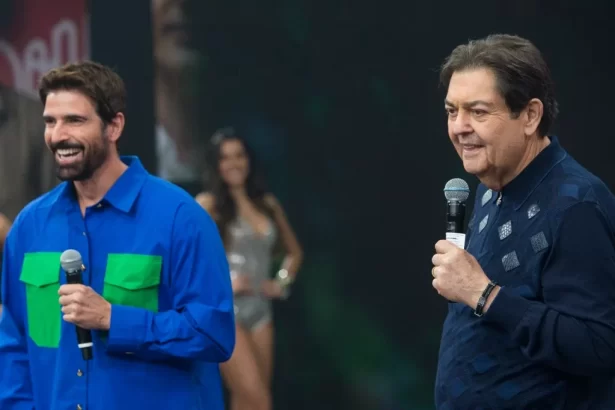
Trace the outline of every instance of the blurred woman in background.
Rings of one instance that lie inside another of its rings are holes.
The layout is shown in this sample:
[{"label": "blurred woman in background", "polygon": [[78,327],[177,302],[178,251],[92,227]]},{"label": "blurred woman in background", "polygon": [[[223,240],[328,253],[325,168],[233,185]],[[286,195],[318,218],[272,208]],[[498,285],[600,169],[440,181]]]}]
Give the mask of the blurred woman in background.
[{"label": "blurred woman in background", "polygon": [[[225,245],[229,262],[235,303],[236,325],[236,345],[231,359],[220,366],[222,375],[231,395],[231,410],[268,410],[272,408],[270,388],[273,367],[274,329],[272,319],[272,299],[285,299],[289,293],[289,288],[302,262],[302,250],[281,206],[274,196],[266,190],[264,181],[256,168],[255,160],[244,140],[237,135],[233,128],[225,128],[216,132],[212,138],[214,157],[210,179],[211,192],[202,192],[195,198],[216,222]],[[280,268],[273,280],[270,276],[274,246],[279,238],[287,253]]]}]

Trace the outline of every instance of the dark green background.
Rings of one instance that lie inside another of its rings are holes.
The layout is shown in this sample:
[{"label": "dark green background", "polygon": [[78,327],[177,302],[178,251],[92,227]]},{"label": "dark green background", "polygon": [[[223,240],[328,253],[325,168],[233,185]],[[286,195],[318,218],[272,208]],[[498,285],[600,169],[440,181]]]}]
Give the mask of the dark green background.
[{"label": "dark green background", "polygon": [[[497,31],[529,36],[543,51],[555,76],[561,112],[556,134],[577,159],[613,186],[613,86],[610,59],[613,30],[609,16],[614,8],[605,1],[439,1],[435,2],[302,0],[270,1],[195,1],[194,12],[203,17],[199,33],[209,64],[203,76],[203,98],[217,103],[205,112],[217,127],[233,123],[251,141],[266,168],[270,185],[284,206],[307,254],[292,300],[276,306],[277,344],[275,394],[277,409],[431,409],[440,330],[447,304],[431,290],[429,270],[433,244],[443,236],[445,211],[442,189],[448,178],[464,177],[474,189],[477,180],[465,174],[447,138],[443,102],[445,90],[438,88],[437,67],[456,44]],[[130,95],[127,132],[123,140],[123,152],[138,153],[150,169],[154,169],[152,69],[149,0],[92,2],[92,58],[116,66],[127,83]]]}]

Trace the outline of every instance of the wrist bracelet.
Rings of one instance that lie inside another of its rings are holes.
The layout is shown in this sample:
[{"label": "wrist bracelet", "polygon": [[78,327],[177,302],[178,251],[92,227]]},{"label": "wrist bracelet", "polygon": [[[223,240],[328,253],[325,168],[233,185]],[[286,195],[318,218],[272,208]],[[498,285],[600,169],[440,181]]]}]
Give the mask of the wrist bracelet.
[{"label": "wrist bracelet", "polygon": [[475,310],[474,313],[477,317],[479,317],[483,316],[483,311],[487,300],[489,296],[497,285],[497,283],[490,281],[480,297]]},{"label": "wrist bracelet", "polygon": [[280,269],[276,275],[276,280],[282,288],[282,292],[281,299],[286,300],[290,295],[290,285],[292,284],[293,280],[289,273],[287,269]]}]

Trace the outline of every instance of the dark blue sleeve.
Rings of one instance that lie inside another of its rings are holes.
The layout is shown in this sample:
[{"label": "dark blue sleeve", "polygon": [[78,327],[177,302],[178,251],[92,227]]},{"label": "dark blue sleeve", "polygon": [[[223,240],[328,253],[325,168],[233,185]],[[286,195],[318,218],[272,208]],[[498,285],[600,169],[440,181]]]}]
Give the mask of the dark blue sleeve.
[{"label": "dark blue sleeve", "polygon": [[111,320],[107,349],[112,352],[125,352],[144,353],[144,357],[164,356],[168,357],[196,359],[212,362],[223,362],[229,359],[233,350],[235,341],[235,330],[233,298],[228,264],[222,242],[215,224],[204,210],[195,202],[193,207],[185,203],[179,208],[174,222],[171,248],[172,290],[174,297],[174,310],[156,313],[147,310],[128,306],[112,305]]},{"label": "dark blue sleeve", "polygon": [[603,214],[594,203],[577,203],[564,211],[555,231],[554,242],[551,252],[546,261],[542,274],[542,282],[544,302],[531,301],[502,288],[485,315],[484,320],[498,324],[508,330],[523,352],[531,360],[546,364],[571,374],[586,376],[595,376],[601,374],[615,374],[615,249],[612,232]]}]

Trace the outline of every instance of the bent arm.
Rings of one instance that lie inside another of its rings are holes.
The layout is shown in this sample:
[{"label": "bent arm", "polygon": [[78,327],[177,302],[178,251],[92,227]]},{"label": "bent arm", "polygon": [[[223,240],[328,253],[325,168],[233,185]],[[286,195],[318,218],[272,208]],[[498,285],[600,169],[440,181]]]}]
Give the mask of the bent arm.
[{"label": "bent arm", "polygon": [[539,362],[568,373],[583,376],[595,376],[601,374],[615,374],[615,247],[611,230],[604,216],[594,204],[580,202],[564,212],[551,252],[543,270],[542,281],[544,302],[528,300],[503,287],[494,299],[484,317],[486,321],[498,324],[508,331],[526,356],[532,361]]},{"label": "bent arm", "polygon": [[273,195],[269,194],[266,198],[268,204],[272,210],[275,222],[280,232],[280,235],[286,250],[286,255],[284,260],[282,263],[282,268],[287,270],[292,278],[294,278],[302,264],[303,260],[303,251],[294,231],[289,222],[283,208],[276,198]]},{"label": "bent arm", "polygon": [[2,298],[4,306],[0,320],[0,409],[32,410],[34,406],[27,347],[27,340],[25,335],[23,318],[21,314],[24,304],[22,300],[23,292],[19,285],[18,276],[22,258],[15,252],[16,242],[16,235],[12,232],[8,235],[4,248],[2,271]]},{"label": "bent arm", "polygon": [[206,192],[200,192],[195,198],[196,202],[204,209],[205,209],[210,216],[214,219],[215,205],[215,200],[214,196],[210,193]]},{"label": "bent arm", "polygon": [[206,212],[195,205],[180,207],[174,223],[170,265],[172,270],[171,279],[175,308],[170,311],[156,313],[143,309],[128,306],[112,305],[111,318],[107,349],[113,352],[129,352],[162,355],[169,357],[196,359],[212,362],[223,362],[229,359],[233,350],[235,341],[235,329],[233,303],[229,271],[225,253],[216,226]]}]

